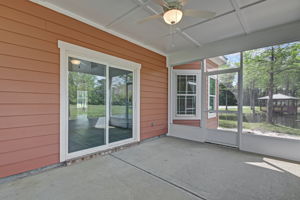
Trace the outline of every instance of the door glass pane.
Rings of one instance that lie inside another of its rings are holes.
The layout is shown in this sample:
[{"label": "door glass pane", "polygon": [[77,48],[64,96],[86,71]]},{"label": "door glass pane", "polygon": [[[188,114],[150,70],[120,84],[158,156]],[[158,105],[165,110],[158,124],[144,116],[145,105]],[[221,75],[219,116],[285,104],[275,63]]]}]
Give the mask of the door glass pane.
[{"label": "door glass pane", "polygon": [[237,71],[232,73],[228,73],[208,76],[208,87],[207,91],[208,95],[207,101],[208,107],[207,118],[208,116],[207,127],[213,129],[227,130],[237,132],[237,127],[238,121],[237,116],[238,106],[237,107],[238,99],[238,75]]},{"label": "door glass pane", "polygon": [[68,149],[69,153],[94,147],[100,146],[105,144],[105,114],[106,76],[105,72],[106,66],[101,64],[91,62],[70,57],[68,65],[69,68],[68,77],[69,84],[68,85],[69,104],[68,109],[69,109]]},{"label": "door glass pane", "polygon": [[132,138],[133,134],[132,131],[132,127],[133,111],[132,113],[133,105],[133,87],[132,83],[133,77],[133,72],[125,70],[109,67],[109,81],[110,93],[110,97],[109,128],[109,143],[114,142],[126,139]]},{"label": "door glass pane", "polygon": [[209,83],[208,93],[209,97],[208,99],[209,103],[208,108],[210,110],[233,111],[237,111],[238,87],[238,74],[239,73],[236,72],[232,73],[228,73],[224,74],[214,75],[208,77]]},{"label": "door glass pane", "polygon": [[210,91],[210,95],[215,95],[216,93],[216,80],[217,79],[213,78],[208,79],[210,80],[210,85],[209,83],[210,87],[209,89]]}]

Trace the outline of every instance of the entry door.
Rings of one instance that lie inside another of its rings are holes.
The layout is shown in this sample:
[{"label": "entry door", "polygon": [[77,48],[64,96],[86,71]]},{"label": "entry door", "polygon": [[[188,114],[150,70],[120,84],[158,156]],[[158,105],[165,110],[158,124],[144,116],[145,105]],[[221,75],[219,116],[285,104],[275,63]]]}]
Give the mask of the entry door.
[{"label": "entry door", "polygon": [[228,69],[207,71],[205,76],[206,92],[206,103],[203,115],[206,119],[206,124],[205,122],[207,132],[206,137],[206,141],[209,142],[231,146],[237,147],[239,143],[239,137],[241,129],[241,120],[238,114],[241,109],[241,100],[240,91],[241,87],[240,82],[241,75],[240,68],[232,68]]},{"label": "entry door", "polygon": [[134,85],[134,73],[132,70],[116,67],[111,67],[109,65],[69,56],[68,59],[68,107],[67,154],[70,155],[79,156],[107,148],[112,146],[112,144],[124,144],[133,140],[134,134],[133,130],[134,98],[133,83]]}]

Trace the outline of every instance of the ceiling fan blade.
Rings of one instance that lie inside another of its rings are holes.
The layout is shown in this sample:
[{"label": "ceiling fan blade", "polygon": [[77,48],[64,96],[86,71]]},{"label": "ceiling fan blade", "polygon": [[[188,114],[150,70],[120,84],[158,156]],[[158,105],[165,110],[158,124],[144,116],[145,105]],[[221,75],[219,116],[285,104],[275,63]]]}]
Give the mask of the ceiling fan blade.
[{"label": "ceiling fan blade", "polygon": [[179,0],[180,3],[181,1],[181,5],[184,6],[188,3],[188,0]]},{"label": "ceiling fan blade", "polygon": [[168,3],[164,0],[153,0],[155,3],[163,7],[168,7]]},{"label": "ceiling fan blade", "polygon": [[185,16],[197,17],[202,18],[213,18],[216,14],[215,12],[207,11],[193,10],[189,9],[187,10],[183,10],[184,17]]},{"label": "ceiling fan blade", "polygon": [[160,15],[153,15],[145,18],[137,22],[139,24],[141,24],[147,22],[151,20],[157,19],[162,17],[162,14],[158,14]]}]

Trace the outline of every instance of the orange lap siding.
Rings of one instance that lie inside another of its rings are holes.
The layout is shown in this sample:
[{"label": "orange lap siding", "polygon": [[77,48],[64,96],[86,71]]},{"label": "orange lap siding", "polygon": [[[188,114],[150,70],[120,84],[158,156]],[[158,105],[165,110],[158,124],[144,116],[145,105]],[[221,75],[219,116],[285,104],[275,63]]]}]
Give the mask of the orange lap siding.
[{"label": "orange lap siding", "polygon": [[168,73],[165,57],[149,50],[78,21],[26,0],[0,0],[0,7],[0,124],[0,178],[53,164],[59,163],[59,56],[59,51],[56,41],[61,40],[139,63],[142,65],[141,74],[141,138],[145,139],[167,133],[167,113],[168,103],[167,99]]}]

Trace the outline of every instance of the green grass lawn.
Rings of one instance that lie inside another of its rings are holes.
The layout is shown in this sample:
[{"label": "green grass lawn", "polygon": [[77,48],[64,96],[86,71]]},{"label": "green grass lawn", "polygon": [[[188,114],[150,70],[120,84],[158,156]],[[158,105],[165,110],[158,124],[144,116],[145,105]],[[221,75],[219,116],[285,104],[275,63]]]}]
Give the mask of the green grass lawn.
[{"label": "green grass lawn", "polygon": [[[71,120],[73,120],[77,118],[77,115],[87,114],[87,116],[91,118],[100,117],[104,117],[105,115],[105,105],[89,105],[87,111],[82,110],[84,109],[79,108],[77,109],[76,105],[70,105],[70,110]],[[112,107],[112,114],[115,115],[122,114],[126,113],[126,106],[114,105]],[[129,113],[132,113],[131,107],[129,110]]]},{"label": "green grass lawn", "polygon": [[[243,106],[243,113],[248,114],[252,114],[252,111],[250,106]],[[233,107],[230,107],[229,105],[228,110],[229,111],[237,111],[237,106]],[[261,113],[263,111],[260,111],[260,107],[256,106],[255,108],[255,112],[257,113]],[[225,110],[225,106],[222,106],[218,109],[221,110]]]},{"label": "green grass lawn", "polygon": [[[276,124],[269,124],[265,122],[261,122],[257,123],[247,122],[247,116],[252,114],[252,110],[251,110],[250,106],[244,106],[243,109],[244,118],[243,121],[243,128],[246,129],[257,130],[263,132],[270,132],[283,133],[292,135],[296,135],[300,136],[300,130],[298,129],[285,126]],[[237,128],[237,116],[236,114],[228,113],[221,113],[219,117],[219,126],[223,128]],[[229,112],[230,111],[237,111],[237,107],[228,107]],[[259,107],[255,108],[256,113],[262,113]],[[225,110],[225,107],[222,106],[220,110]]]},{"label": "green grass lawn", "polygon": [[[274,125],[262,122],[263,123],[255,123],[243,122],[243,128],[247,129],[258,130],[262,132],[267,132],[267,131],[271,132],[282,133],[293,135],[297,135],[300,136],[300,130],[295,128],[288,127],[280,125]],[[228,120],[219,120],[219,126],[223,128],[237,128],[237,123],[236,121]]]}]

